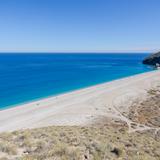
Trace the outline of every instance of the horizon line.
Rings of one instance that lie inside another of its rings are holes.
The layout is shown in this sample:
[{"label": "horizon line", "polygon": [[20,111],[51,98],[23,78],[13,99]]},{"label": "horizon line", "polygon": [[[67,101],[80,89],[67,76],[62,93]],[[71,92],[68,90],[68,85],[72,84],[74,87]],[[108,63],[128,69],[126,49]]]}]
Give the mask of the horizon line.
[{"label": "horizon line", "polygon": [[125,50],[118,51],[114,50],[110,50],[112,51],[0,51],[0,54],[13,54],[15,53],[20,54],[24,54],[26,53],[31,54],[36,53],[34,54],[39,53],[43,53],[41,54],[45,53],[48,54],[46,53],[51,54],[67,54],[71,53],[76,54],[80,53],[85,54],[89,54],[93,53],[91,54],[95,53],[95,54],[97,53],[102,54],[117,53],[125,53],[123,54],[128,53],[132,54],[137,53],[143,53],[141,54],[148,53],[155,53],[159,51],[160,50],[127,50],[129,51]]}]

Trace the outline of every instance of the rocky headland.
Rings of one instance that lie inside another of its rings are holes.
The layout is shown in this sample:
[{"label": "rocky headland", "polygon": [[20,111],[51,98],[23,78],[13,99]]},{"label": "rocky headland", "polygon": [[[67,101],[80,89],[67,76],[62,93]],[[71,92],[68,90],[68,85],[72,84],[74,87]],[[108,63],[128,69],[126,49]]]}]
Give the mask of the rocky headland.
[{"label": "rocky headland", "polygon": [[155,66],[158,64],[160,64],[160,52],[156,52],[158,53],[155,53],[149,56],[143,60],[143,64],[145,64]]}]

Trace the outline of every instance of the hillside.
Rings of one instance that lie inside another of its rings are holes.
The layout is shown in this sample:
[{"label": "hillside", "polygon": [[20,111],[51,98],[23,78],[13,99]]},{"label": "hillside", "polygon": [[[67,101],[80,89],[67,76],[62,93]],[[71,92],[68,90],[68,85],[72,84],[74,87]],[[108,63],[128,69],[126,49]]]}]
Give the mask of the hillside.
[{"label": "hillside", "polygon": [[0,133],[0,160],[117,160],[115,159],[124,160],[159,160],[160,154],[160,113],[156,111],[160,110],[160,88],[148,91],[148,98],[142,102],[137,101],[131,105],[129,112],[121,113],[135,123],[130,126],[133,129],[129,131],[129,126],[124,122],[118,119],[117,120],[109,119],[105,117],[97,120],[89,126],[78,127],[74,126],[63,126],[59,127],[57,126],[35,129],[20,131],[15,131],[11,133]]}]

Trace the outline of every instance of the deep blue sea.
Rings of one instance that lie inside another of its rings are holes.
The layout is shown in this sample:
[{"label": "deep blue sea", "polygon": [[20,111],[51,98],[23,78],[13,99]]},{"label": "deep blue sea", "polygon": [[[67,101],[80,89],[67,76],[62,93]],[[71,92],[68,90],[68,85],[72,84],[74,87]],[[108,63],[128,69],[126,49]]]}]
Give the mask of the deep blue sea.
[{"label": "deep blue sea", "polygon": [[0,109],[3,109],[7,107],[13,106],[17,104],[24,103],[38,99],[78,89],[113,80],[149,71],[154,70],[149,67],[142,64],[141,62],[148,54],[36,54],[15,54],[0,54]]}]

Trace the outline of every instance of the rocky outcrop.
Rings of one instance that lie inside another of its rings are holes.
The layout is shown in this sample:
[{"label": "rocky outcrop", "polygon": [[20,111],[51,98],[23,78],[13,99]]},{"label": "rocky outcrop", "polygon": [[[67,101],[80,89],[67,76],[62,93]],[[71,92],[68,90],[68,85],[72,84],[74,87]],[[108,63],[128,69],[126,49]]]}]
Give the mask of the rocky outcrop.
[{"label": "rocky outcrop", "polygon": [[156,66],[156,64],[160,64],[160,52],[158,52],[149,56],[143,60],[143,64],[151,65]]}]

